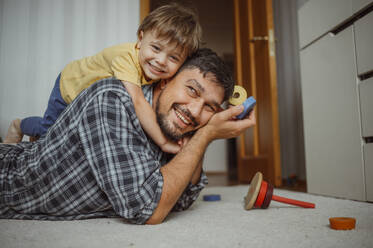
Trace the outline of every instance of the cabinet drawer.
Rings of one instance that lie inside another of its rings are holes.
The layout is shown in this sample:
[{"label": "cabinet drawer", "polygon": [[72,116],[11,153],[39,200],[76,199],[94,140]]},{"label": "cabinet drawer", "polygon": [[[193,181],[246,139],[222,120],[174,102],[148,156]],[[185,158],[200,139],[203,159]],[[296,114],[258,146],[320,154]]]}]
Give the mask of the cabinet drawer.
[{"label": "cabinet drawer", "polygon": [[361,111],[362,129],[362,133],[363,137],[373,137],[373,96],[373,78],[369,78],[369,79],[363,81],[359,83],[360,105]]},{"label": "cabinet drawer", "polygon": [[336,26],[352,15],[352,0],[308,0],[298,11],[299,38],[300,46],[301,48],[305,46],[317,38],[329,31]]},{"label": "cabinet drawer", "polygon": [[361,126],[359,118],[359,107],[356,80],[356,72],[353,39],[353,27],[349,27],[334,37],[327,35],[301,51],[300,55],[301,69],[301,84],[303,107],[303,113],[307,185],[308,192],[357,200],[365,200],[365,191],[363,177],[363,154],[361,142]]},{"label": "cabinet drawer", "polygon": [[364,144],[364,152],[365,168],[365,172],[366,190],[366,197],[367,201],[373,201],[373,143],[367,143],[369,144]]},{"label": "cabinet drawer", "polygon": [[353,0],[352,3],[352,9],[353,13],[356,13],[357,12],[369,4],[373,2],[372,0]]},{"label": "cabinet drawer", "polygon": [[358,74],[360,74],[373,70],[373,28],[372,30],[373,22],[373,12],[370,13],[357,21],[354,23],[355,30],[356,54],[357,58],[357,68]]}]

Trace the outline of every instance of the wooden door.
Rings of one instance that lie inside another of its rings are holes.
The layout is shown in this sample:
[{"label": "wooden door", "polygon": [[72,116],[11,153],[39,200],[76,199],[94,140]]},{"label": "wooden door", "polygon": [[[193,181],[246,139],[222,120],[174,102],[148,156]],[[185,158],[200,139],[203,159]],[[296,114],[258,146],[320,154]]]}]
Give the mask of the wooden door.
[{"label": "wooden door", "polygon": [[257,171],[261,171],[264,175],[265,180],[276,186],[280,186],[282,181],[281,174],[280,147],[277,92],[276,75],[275,45],[273,19],[272,0],[234,0],[235,50],[235,64],[236,82],[247,90],[248,95],[254,96],[257,100],[256,111],[257,125],[253,128],[247,131],[237,139],[237,162],[238,180],[242,183],[248,183]]}]

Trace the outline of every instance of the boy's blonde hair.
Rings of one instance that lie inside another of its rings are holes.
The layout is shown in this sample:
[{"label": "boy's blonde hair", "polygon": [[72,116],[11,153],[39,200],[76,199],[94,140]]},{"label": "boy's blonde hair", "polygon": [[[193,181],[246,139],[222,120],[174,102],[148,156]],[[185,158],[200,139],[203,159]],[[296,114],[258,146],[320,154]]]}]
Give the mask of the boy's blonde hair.
[{"label": "boy's blonde hair", "polygon": [[177,46],[182,46],[188,57],[200,47],[202,36],[202,30],[196,12],[191,9],[176,3],[171,3],[160,7],[151,12],[142,22],[138,29],[137,34],[139,38],[140,32],[155,31],[157,36],[166,39],[170,43],[176,43]]}]

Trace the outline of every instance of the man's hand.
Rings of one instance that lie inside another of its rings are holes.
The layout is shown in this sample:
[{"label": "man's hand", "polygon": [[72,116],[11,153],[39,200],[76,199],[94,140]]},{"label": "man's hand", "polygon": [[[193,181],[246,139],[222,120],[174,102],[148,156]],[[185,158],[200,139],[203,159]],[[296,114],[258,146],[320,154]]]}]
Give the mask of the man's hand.
[{"label": "man's hand", "polygon": [[210,142],[216,139],[226,139],[236,137],[242,133],[246,129],[255,125],[256,123],[255,110],[251,111],[250,115],[241,120],[234,118],[241,113],[244,109],[242,105],[231,107],[225,110],[215,114],[204,127],[199,130],[205,132],[206,132],[208,138]]}]

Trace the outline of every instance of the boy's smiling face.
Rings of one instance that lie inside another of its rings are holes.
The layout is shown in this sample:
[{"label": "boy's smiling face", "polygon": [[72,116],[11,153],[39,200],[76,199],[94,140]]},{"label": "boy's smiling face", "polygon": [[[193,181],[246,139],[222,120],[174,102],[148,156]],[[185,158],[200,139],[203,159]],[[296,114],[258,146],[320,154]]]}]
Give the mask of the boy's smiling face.
[{"label": "boy's smiling face", "polygon": [[155,32],[149,31],[145,32],[141,31],[136,46],[139,50],[139,62],[145,76],[146,80],[152,80],[167,79],[172,77],[177,71],[184,62],[187,56],[186,51],[181,47],[157,36]]}]

